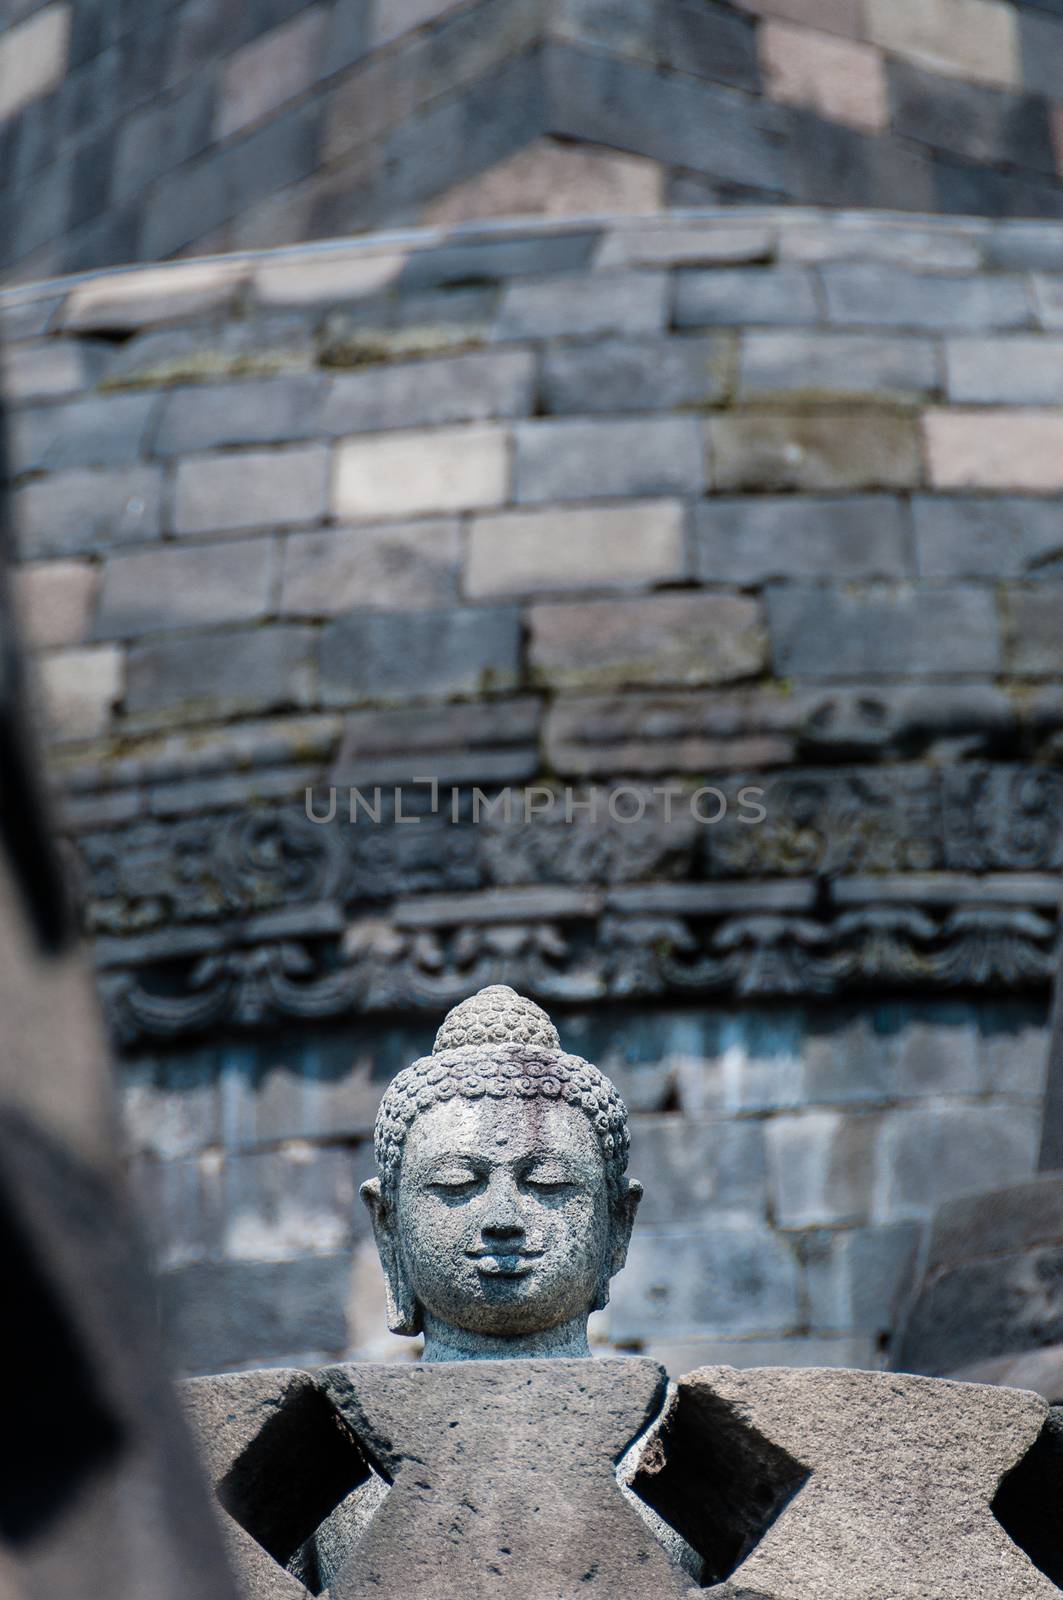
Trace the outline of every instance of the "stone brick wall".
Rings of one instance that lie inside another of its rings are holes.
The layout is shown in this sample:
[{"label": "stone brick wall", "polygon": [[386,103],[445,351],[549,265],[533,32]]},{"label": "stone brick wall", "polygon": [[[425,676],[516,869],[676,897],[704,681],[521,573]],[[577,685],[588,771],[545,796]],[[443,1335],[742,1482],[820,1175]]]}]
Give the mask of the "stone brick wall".
[{"label": "stone brick wall", "polygon": [[[447,1006],[488,981],[508,981],[559,1010],[565,1041],[617,1072],[637,1114],[636,1150],[651,1191],[640,1240],[600,1337],[675,1358],[879,1360],[919,1225],[940,1198],[1035,1170],[1044,1066],[1043,1013],[1057,942],[1062,648],[1058,627],[1062,230],[1052,223],[915,220],[777,209],[599,225],[526,222],[123,272],[14,290],[0,297],[22,557],[18,586],[105,1006],[119,1044],[140,1178],[166,1268],[165,1313],[190,1368],[379,1349],[379,1297],[354,1192],[381,1081],[422,1047]],[[737,802],[743,787],[761,788],[765,820],[744,827]]]},{"label": "stone brick wall", "polygon": [[1063,19],[1056,0],[525,0],[138,0],[20,0],[5,9],[0,54],[0,271],[24,279],[186,253],[268,247],[378,227],[544,210],[586,214],[756,200],[999,215],[1059,216],[1063,210]]}]

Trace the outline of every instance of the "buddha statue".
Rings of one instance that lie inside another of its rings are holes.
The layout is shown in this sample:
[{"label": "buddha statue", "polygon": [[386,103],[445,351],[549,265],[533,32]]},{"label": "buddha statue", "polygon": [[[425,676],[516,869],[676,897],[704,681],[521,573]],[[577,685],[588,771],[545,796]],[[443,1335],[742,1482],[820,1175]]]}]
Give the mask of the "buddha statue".
[{"label": "buddha statue", "polygon": [[393,1080],[382,1099],[374,1133],[378,1176],[362,1186],[386,1279],[389,1326],[396,1334],[424,1334],[424,1361],[589,1356],[587,1317],[608,1301],[610,1280],[624,1264],[642,1188],[626,1177],[629,1139],[625,1105],[611,1083],[595,1066],[562,1050],[556,1029],[543,1009],[504,986],[491,986],[452,1009],[439,1030],[431,1056],[416,1061]]}]

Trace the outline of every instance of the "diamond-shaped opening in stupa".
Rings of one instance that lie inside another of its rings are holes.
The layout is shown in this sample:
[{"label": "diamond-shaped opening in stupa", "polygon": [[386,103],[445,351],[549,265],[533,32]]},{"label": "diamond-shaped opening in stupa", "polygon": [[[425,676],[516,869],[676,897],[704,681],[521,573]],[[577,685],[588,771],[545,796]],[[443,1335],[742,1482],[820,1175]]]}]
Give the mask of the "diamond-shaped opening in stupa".
[{"label": "diamond-shaped opening in stupa", "polygon": [[225,1510],[280,1565],[315,1595],[323,1593],[354,1547],[366,1522],[388,1490],[374,1471],[355,1432],[321,1390],[308,1380],[291,1386],[273,1416],[247,1446],[218,1485],[217,1496]]},{"label": "diamond-shaped opening in stupa", "polygon": [[658,1438],[630,1482],[630,1488],[690,1545],[703,1562],[701,1581],[705,1588],[725,1581],[735,1573],[811,1475],[809,1469],[741,1419],[731,1405],[708,1390],[679,1389]]}]

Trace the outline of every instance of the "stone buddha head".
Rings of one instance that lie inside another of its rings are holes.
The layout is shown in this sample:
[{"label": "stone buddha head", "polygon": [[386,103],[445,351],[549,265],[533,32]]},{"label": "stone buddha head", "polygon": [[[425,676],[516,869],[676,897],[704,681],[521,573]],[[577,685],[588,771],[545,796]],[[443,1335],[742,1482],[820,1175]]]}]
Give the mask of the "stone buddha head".
[{"label": "stone buddha head", "polygon": [[608,1079],[592,1064],[562,1052],[557,1032],[543,1009],[504,986],[492,986],[452,1009],[438,1032],[432,1055],[416,1061],[393,1080],[383,1098],[374,1130],[378,1177],[362,1185],[387,1283],[389,1325],[394,1333],[425,1335],[424,1360],[588,1355],[587,1319],[608,1302],[610,1278],[623,1267],[642,1188],[626,1178],[629,1138],[625,1105]]}]

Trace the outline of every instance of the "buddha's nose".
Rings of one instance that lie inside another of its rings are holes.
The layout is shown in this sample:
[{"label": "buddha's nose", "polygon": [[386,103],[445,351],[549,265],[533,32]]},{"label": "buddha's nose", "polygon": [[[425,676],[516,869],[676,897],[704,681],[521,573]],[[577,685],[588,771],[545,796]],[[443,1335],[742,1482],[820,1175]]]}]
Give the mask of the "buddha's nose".
[{"label": "buddha's nose", "polygon": [[487,1198],[487,1206],[481,1226],[481,1232],[486,1239],[495,1240],[519,1238],[525,1233],[525,1225],[521,1215],[515,1186],[508,1182],[499,1182],[490,1185]]}]

